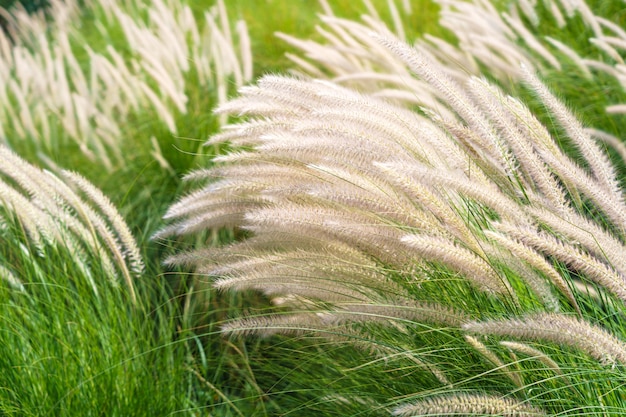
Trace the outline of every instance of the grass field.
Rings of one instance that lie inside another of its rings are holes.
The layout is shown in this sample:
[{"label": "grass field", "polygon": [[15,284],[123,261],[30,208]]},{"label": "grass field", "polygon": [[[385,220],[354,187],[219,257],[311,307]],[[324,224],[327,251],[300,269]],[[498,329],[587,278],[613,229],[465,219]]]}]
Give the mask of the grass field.
[{"label": "grass field", "polygon": [[[310,0],[180,0],[110,2],[54,2],[40,16],[13,9],[0,45],[0,343],[0,416],[68,415],[310,416],[561,415],[622,415],[626,407],[623,371],[626,364],[624,179],[626,151],[619,137],[625,128],[623,4],[616,2],[485,2],[377,1]],[[387,36],[372,42],[378,19],[421,51],[418,56]],[[225,132],[231,136],[206,145],[207,139]]]}]

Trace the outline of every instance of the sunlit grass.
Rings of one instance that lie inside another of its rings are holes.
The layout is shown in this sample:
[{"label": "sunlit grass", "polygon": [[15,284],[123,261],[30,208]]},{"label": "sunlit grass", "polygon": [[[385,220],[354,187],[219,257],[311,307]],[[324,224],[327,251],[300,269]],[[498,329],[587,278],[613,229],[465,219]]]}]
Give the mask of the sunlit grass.
[{"label": "sunlit grass", "polygon": [[[187,269],[162,266],[167,256],[195,247],[212,247],[234,239],[231,231],[213,232],[179,240],[150,239],[164,224],[162,216],[170,205],[189,188],[180,179],[194,169],[210,166],[210,158],[224,149],[202,146],[205,140],[220,129],[220,120],[211,113],[218,103],[218,85],[204,81],[193,67],[184,75],[184,91],[188,99],[185,114],[167,102],[177,131],[173,133],[157,110],[148,106],[116,118],[121,132],[116,146],[121,159],[110,167],[86,158],[77,144],[68,140],[60,124],[52,125],[52,146],[43,146],[33,138],[17,141],[9,127],[4,131],[13,148],[29,160],[53,170],[58,168],[78,170],[106,193],[122,213],[140,244],[147,268],[136,284],[138,303],[134,304],[123,286],[113,284],[97,257],[90,258],[91,277],[78,267],[66,247],[50,246],[38,253],[17,221],[9,217],[1,226],[0,259],[21,281],[22,288],[4,281],[0,286],[0,402],[0,415],[199,415],[232,416],[387,415],[400,405],[451,392],[510,392],[515,398],[569,415],[618,415],[626,406],[622,365],[605,367],[578,351],[537,341],[532,344],[560,365],[559,373],[534,357],[503,345],[496,336],[480,340],[507,366],[500,366],[467,345],[460,330],[399,319],[392,327],[373,323],[346,337],[345,327],[306,335],[259,338],[226,337],[221,334],[222,326],[245,313],[256,318],[287,310],[268,306],[266,298],[250,293],[216,292],[207,277],[191,275]],[[315,30],[322,7],[315,1],[267,0],[227,0],[230,21],[246,20],[250,33],[255,78],[268,73],[285,73],[294,66],[284,52],[300,53],[275,36],[277,30],[303,39],[324,40]],[[583,122],[618,136],[624,129],[624,116],[606,116],[605,105],[626,101],[626,96],[614,78],[602,76],[589,80],[572,65],[565,63],[561,71],[549,68],[543,73],[548,85],[564,98]],[[419,299],[454,305],[460,301],[475,319],[503,317],[511,306],[476,291],[451,271],[435,266],[432,280],[420,283]],[[85,9],[70,45],[83,71],[90,69],[85,45],[100,54],[112,45],[128,61],[136,57],[125,42],[120,24],[107,21],[98,5]],[[624,338],[623,307],[600,291],[598,298],[581,295],[577,298],[584,316]],[[403,19],[408,40],[425,33],[448,37],[449,33],[438,26],[438,5],[420,0]],[[541,33],[567,42],[575,37],[578,52],[589,51],[584,25],[577,21],[565,30],[543,25]],[[367,10],[359,1],[329,0],[337,16],[356,19]],[[510,80],[494,80],[532,104],[532,94]],[[538,309],[541,304],[529,290],[516,308],[523,312]],[[206,0],[188,0],[188,4],[199,22],[210,5]],[[391,280],[411,290],[414,278],[390,273]],[[373,1],[385,21],[391,22],[386,0]],[[612,4],[601,4],[601,13],[610,18],[621,11]],[[127,13],[145,19],[145,10],[129,2]],[[237,86],[232,76],[226,78],[227,95],[234,98]],[[559,131],[547,115],[541,120],[558,135]],[[560,300],[568,314],[576,312],[562,296]],[[434,368],[449,376],[448,383],[437,378]],[[546,114],[535,101],[535,114]],[[87,281],[98,284],[96,296]],[[510,282],[520,281],[511,270]],[[565,277],[571,272],[559,265]]]}]

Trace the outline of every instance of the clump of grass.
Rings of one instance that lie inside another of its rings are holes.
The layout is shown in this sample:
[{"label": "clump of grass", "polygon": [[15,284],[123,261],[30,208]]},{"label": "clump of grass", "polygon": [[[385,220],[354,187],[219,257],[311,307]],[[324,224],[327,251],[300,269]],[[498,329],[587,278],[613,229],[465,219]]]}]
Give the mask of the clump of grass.
[{"label": "clump of grass", "polygon": [[[192,330],[200,321],[172,288],[174,273],[163,270],[159,254],[169,249],[144,242],[160,222],[159,217],[180,182],[176,176],[190,167],[201,146],[199,139],[221,122],[212,116],[198,117],[252,75],[246,26],[241,21],[226,38],[223,32],[232,30],[223,3],[197,17],[184,3],[167,1],[147,5],[100,3],[52,2],[49,10],[31,16],[16,9],[6,13],[9,34],[2,32],[2,140],[12,147],[1,146],[0,182],[1,232],[0,279],[3,357],[0,405],[2,415],[44,415],[108,414],[131,415],[192,414],[210,405],[224,414],[253,414],[264,408],[255,400],[234,402],[250,385],[244,350],[213,335],[210,327],[202,330],[202,339]],[[21,158],[25,157],[47,167],[45,171]],[[233,352],[222,357],[209,350]],[[183,55],[170,61],[171,51]],[[163,51],[158,61],[152,52]]]},{"label": "clump of grass", "polygon": [[[351,413],[418,415],[534,415],[614,412],[624,408],[622,385],[611,382],[624,362],[624,329],[619,320],[624,311],[625,200],[619,172],[624,163],[594,137],[610,137],[588,129],[540,77],[559,73],[573,62],[592,85],[607,76],[616,78],[621,57],[617,39],[623,35],[584,2],[512,6],[505,14],[486,2],[444,2],[442,24],[458,36],[455,43],[428,36],[411,48],[396,25],[393,34],[373,15],[358,23],[328,14],[323,17],[325,42],[314,42],[281,35],[306,55],[293,57],[298,76],[265,76],[218,111],[245,116],[246,120],[225,127],[208,144],[229,143],[234,149],[212,160],[218,165],[189,175],[207,183],[172,206],[166,216],[174,221],[159,236],[182,235],[233,227],[244,232],[245,238],[219,249],[175,256],[170,262],[193,266],[223,290],[258,290],[276,306],[269,313],[244,315],[222,327],[226,334],[312,336],[307,363],[289,361],[295,368],[280,374],[280,388],[310,400],[300,407],[329,413],[337,405]],[[565,47],[566,37],[544,39],[531,33],[541,19],[554,19],[564,30],[583,30],[589,37]],[[603,50],[600,60],[584,58],[587,43]],[[614,108],[601,103],[595,108],[608,125]],[[529,360],[517,355],[530,352],[541,360]],[[332,370],[315,369],[321,363]]]},{"label": "clump of grass", "polygon": [[2,176],[0,187],[1,251],[0,316],[4,325],[0,337],[2,351],[0,409],[3,415],[136,414],[140,409],[143,415],[184,410],[188,405],[184,391],[188,384],[184,343],[176,342],[176,307],[166,302],[157,310],[152,310],[147,300],[167,300],[165,286],[136,281],[146,272],[143,259],[125,223],[111,204],[94,186],[75,174],[65,173],[65,181],[48,172],[41,171],[2,147]]}]

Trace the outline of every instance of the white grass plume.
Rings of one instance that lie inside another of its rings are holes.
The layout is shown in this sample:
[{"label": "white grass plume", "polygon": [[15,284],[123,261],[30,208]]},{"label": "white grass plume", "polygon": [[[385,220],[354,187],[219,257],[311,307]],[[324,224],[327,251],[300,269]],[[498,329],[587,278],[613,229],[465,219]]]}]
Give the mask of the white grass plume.
[{"label": "white grass plume", "polygon": [[559,375],[563,375],[563,372],[561,368],[558,364],[542,351],[531,346],[527,344],[517,342],[509,341],[501,341],[500,344],[504,346],[513,351],[519,352],[532,358],[542,363],[549,369],[553,371]]},{"label": "white grass plume", "polygon": [[393,412],[393,415],[402,417],[421,416],[434,416],[469,415],[489,415],[509,417],[536,417],[545,416],[546,414],[526,403],[520,402],[512,398],[505,398],[493,395],[478,393],[460,393],[452,395],[429,397],[423,400],[397,407]]},{"label": "white grass plume", "polygon": [[[587,272],[591,278],[621,298],[621,284],[600,259],[584,265],[565,253],[568,244],[559,236],[534,230],[549,223],[547,213],[577,216],[575,207],[568,199],[582,182],[568,183],[568,194],[563,193],[558,177],[551,175],[553,163],[574,166],[528,109],[486,82],[473,78],[468,79],[470,93],[437,68],[437,63],[398,41],[378,38],[428,82],[459,119],[443,123],[439,117],[411,116],[406,109],[378,98],[357,93],[327,81],[271,76],[261,79],[257,86],[244,88],[241,96],[220,109],[248,116],[252,119],[234,126],[211,142],[226,140],[252,147],[250,151],[233,153],[216,159],[225,165],[194,175],[200,178],[222,177],[173,205],[167,216],[176,222],[158,236],[188,233],[208,227],[236,226],[252,232],[258,242],[270,242],[280,236],[302,249],[339,242],[364,254],[370,260],[402,270],[425,261],[438,263],[462,274],[484,291],[515,297],[514,290],[486,254],[493,253],[483,231],[466,219],[463,207],[468,198],[508,221],[487,226],[504,232],[501,243],[529,267],[540,272],[567,297],[575,310],[579,307],[568,286],[543,257],[553,257]],[[284,276],[279,287],[269,281],[271,274],[260,270],[218,281],[221,285],[242,288],[256,288],[285,297],[290,291],[310,298],[317,283],[333,277],[310,270],[312,282],[288,285],[289,276]],[[556,301],[540,282],[528,279],[528,283],[548,306]],[[619,239],[604,233],[599,246],[612,243],[614,256],[621,253]],[[500,152],[483,155],[487,145],[472,146],[474,140],[499,144]],[[256,258],[271,265],[273,254],[249,253]],[[473,134],[457,143],[459,131],[453,126],[461,126]],[[493,177],[492,165],[482,160],[500,160],[500,174]],[[567,120],[566,109],[554,107]],[[550,241],[544,246],[529,242]],[[198,268],[205,269],[200,258]],[[326,290],[320,298],[330,296]]]},{"label": "white grass plume", "polygon": [[[254,85],[240,89],[240,96],[220,107],[219,114],[242,116],[245,120],[226,127],[207,143],[230,143],[233,149],[214,159],[217,166],[188,175],[199,188],[172,205],[166,216],[170,222],[159,236],[171,236],[229,227],[246,232],[246,239],[224,247],[175,256],[170,260],[210,276],[219,290],[260,290],[285,311],[279,315],[243,317],[224,326],[225,333],[314,335],[359,347],[376,344],[377,330],[393,328],[404,335],[390,349],[404,349],[423,334],[416,330],[436,324],[434,332],[464,343],[463,337],[501,370],[510,366],[490,351],[474,335],[505,338],[509,349],[533,355],[532,342],[541,341],[581,351],[600,364],[616,366],[626,360],[624,342],[596,318],[601,308],[622,308],[621,304],[608,302],[614,297],[624,301],[624,194],[610,161],[585,126],[540,80],[543,69],[559,70],[564,49],[574,61],[574,52],[533,36],[516,10],[502,16],[490,2],[442,1],[443,23],[459,37],[458,47],[430,37],[409,46],[384,29],[374,13],[360,24],[339,18],[326,9],[320,43],[280,35],[307,56],[297,58],[297,76],[264,76]],[[451,413],[522,416],[548,415],[529,403],[504,392],[466,394],[455,392],[396,407],[396,415],[447,415]],[[570,157],[553,135],[553,126],[546,126],[520,98],[509,96],[508,86],[524,79],[578,150],[581,161]],[[589,9],[580,2],[548,6],[556,22],[565,22],[577,12],[591,31],[609,30],[618,36],[620,32],[592,16]],[[510,375],[520,394],[551,410],[558,408],[532,396],[518,374]],[[439,382],[455,383],[444,367],[459,360],[443,348]],[[523,3],[521,12],[535,25],[542,16],[533,13],[531,1]],[[471,376],[458,383],[470,384],[489,375]],[[584,56],[576,64],[595,72]],[[545,365],[557,370],[550,358],[540,357]],[[587,291],[589,280],[599,290]],[[493,70],[481,78],[479,71]]]},{"label": "white grass plume", "polygon": [[[75,142],[89,159],[111,170],[125,163],[119,148],[124,137],[123,128],[137,113],[152,112],[172,132],[176,132],[176,113],[187,113],[188,98],[185,92],[186,85],[198,78],[202,86],[215,85],[220,92],[220,102],[224,102],[229,89],[227,79],[234,76],[237,87],[251,79],[253,71],[249,38],[245,24],[239,23],[236,38],[231,35],[224,5],[206,15],[208,20],[204,25],[196,21],[188,5],[176,0],[155,0],[146,5],[145,13],[138,14],[131,5],[113,2],[89,2],[79,8],[77,1],[51,1],[45,17],[42,11],[32,15],[21,9],[3,10],[11,40],[4,31],[0,35],[0,51],[3,58],[0,64],[0,120],[5,141],[33,141],[44,153],[70,142]],[[113,27],[121,26],[131,58],[126,58],[111,45],[96,52],[82,42],[77,23],[88,10],[96,16],[105,44]],[[74,51],[84,48],[87,52],[89,65],[85,70],[78,62]],[[196,63],[194,70],[197,78],[191,76],[190,60]],[[223,23],[219,26],[211,25],[217,18]],[[59,121],[61,129],[51,129]]]},{"label": "white grass plume", "polygon": [[521,318],[505,320],[491,320],[479,322],[464,323],[463,328],[468,332],[477,334],[505,336],[534,341],[546,341],[583,351],[605,365],[612,365],[617,362],[626,363],[626,343],[618,339],[609,332],[598,326],[593,325],[585,321],[560,314],[548,313],[539,313]]},{"label": "white grass plume", "polygon": [[509,369],[511,367],[505,364],[496,353],[491,350],[483,343],[478,339],[470,335],[465,335],[465,339],[470,346],[471,346],[479,353],[499,371],[500,371],[512,381],[518,388],[523,388],[524,384],[519,374],[514,371]]},{"label": "white grass plume", "polygon": [[[82,177],[68,172],[64,173],[67,183],[50,172],[43,171],[25,161],[4,146],[0,146],[0,155],[2,159],[0,166],[0,199],[5,210],[15,215],[27,232],[28,236],[37,247],[42,248],[46,245],[64,246],[89,277],[90,255],[99,258],[99,262],[110,275],[110,280],[115,281],[118,273],[122,274],[131,298],[135,300],[134,278],[143,272],[143,261],[138,247],[128,227],[117,210],[102,192]],[[97,292],[96,283],[91,282],[93,289]],[[84,197],[80,197],[78,189],[84,193]],[[76,186],[78,190],[73,190],[70,186]]]}]

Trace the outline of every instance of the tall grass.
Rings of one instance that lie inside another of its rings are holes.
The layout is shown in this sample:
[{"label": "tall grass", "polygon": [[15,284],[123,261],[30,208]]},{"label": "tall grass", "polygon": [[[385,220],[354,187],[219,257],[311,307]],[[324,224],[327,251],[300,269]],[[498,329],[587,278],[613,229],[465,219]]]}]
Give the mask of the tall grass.
[{"label": "tall grass", "polygon": [[145,272],[142,258],[124,222],[108,200],[82,178],[66,172],[67,184],[52,174],[43,172],[2,147],[1,218],[2,223],[1,252],[3,284],[0,289],[2,372],[0,378],[0,410],[3,415],[68,415],[135,414],[150,415],[174,412],[188,407],[185,347],[175,340],[177,316],[175,305],[165,304],[156,309],[150,307],[151,300],[167,299],[164,284],[150,285],[134,281]]},{"label": "tall grass", "polygon": [[[0,412],[9,415],[401,415],[620,415],[626,408],[622,373],[626,355],[624,324],[624,149],[621,139],[624,93],[623,54],[626,36],[616,20],[619,3],[587,4],[581,1],[500,3],[452,1],[424,5],[406,1],[292,3],[235,0],[207,9],[202,2],[162,0],[148,2],[51,2],[46,16],[14,10],[1,44],[0,115],[3,141],[18,153],[0,147],[0,304],[1,334]],[[252,50],[258,81],[244,87],[253,77]],[[195,186],[180,184],[182,175]]]},{"label": "tall grass", "polygon": [[[621,124],[611,115],[621,111],[624,97],[620,73],[624,32],[585,3],[518,3],[503,12],[487,2],[442,2],[442,23],[457,39],[450,41],[428,35],[410,47],[400,23],[387,28],[374,13],[359,23],[325,13],[320,42],[282,34],[278,36],[303,52],[293,56],[296,76],[264,76],[218,112],[247,116],[209,139],[209,144],[229,143],[234,149],[212,160],[218,165],[187,176],[206,183],[171,207],[165,217],[174,221],[157,236],[192,234],[209,229],[232,228],[243,230],[243,239],[220,248],[172,256],[172,264],[191,265],[222,291],[261,290],[273,304],[273,310],[244,314],[223,326],[225,334],[272,337],[281,355],[265,370],[274,375],[276,396],[300,413],[385,415],[618,415],[625,407],[620,371],[626,359],[622,317],[624,297],[624,207],[622,143],[606,132]],[[580,121],[554,93],[555,89],[579,105],[590,106],[596,124]],[[594,95],[608,78],[612,95],[592,102],[569,81],[584,79]],[[301,352],[276,335],[310,341]]]},{"label": "tall grass", "polygon": [[[3,146],[0,173],[1,241],[2,353],[0,414],[7,415],[197,415],[208,407],[221,415],[247,415],[263,409],[250,387],[246,354],[240,346],[221,339],[212,321],[217,320],[226,308],[207,295],[202,302],[212,303],[211,321],[199,319],[187,300],[184,274],[161,267],[163,255],[172,248],[147,240],[161,224],[160,217],[179,187],[179,178],[203,151],[201,139],[223,121],[210,115],[210,108],[252,75],[244,24],[229,21],[222,6],[193,15],[185,3],[155,2],[139,7],[138,3],[76,2],[51,2],[51,8],[32,15],[18,8],[7,14],[8,30],[2,33],[2,141],[18,152],[21,158]],[[225,29],[232,30],[232,39],[224,40]],[[201,323],[202,339],[194,330]],[[183,55],[172,61],[173,52]],[[248,395],[252,400],[235,401]]]}]

